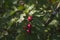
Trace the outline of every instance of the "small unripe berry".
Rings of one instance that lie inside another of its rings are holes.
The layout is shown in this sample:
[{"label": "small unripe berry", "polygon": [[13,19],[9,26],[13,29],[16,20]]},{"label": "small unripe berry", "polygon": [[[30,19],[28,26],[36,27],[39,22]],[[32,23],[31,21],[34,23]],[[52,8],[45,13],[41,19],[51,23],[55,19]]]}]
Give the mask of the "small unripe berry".
[{"label": "small unripe berry", "polygon": [[27,30],[27,27],[23,27],[24,30]]}]

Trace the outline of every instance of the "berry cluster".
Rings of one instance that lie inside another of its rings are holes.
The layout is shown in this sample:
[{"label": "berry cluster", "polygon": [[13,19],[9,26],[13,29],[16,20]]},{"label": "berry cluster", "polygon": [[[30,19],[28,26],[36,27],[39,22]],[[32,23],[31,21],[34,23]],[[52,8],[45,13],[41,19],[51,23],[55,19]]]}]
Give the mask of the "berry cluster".
[{"label": "berry cluster", "polygon": [[28,26],[23,29],[27,31],[27,33],[31,33],[31,29],[32,25],[30,23],[32,20],[32,16],[28,16],[28,17],[27,21],[30,22],[26,25]]}]

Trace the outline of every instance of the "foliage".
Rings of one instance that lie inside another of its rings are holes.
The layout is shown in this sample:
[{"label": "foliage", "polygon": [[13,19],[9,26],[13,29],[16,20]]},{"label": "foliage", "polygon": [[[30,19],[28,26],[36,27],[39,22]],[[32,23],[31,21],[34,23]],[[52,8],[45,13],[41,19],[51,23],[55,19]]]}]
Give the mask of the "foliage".
[{"label": "foliage", "polygon": [[[0,40],[60,40],[60,15],[58,12],[54,17],[54,19],[52,16],[53,20],[48,24],[46,24],[48,26],[45,26],[45,23],[50,17],[52,13],[53,13],[57,6],[60,1],[60,0],[0,0]],[[30,22],[32,25],[31,34],[28,33],[23,29],[28,23],[27,19],[29,15],[32,16],[33,16],[33,20]]]}]

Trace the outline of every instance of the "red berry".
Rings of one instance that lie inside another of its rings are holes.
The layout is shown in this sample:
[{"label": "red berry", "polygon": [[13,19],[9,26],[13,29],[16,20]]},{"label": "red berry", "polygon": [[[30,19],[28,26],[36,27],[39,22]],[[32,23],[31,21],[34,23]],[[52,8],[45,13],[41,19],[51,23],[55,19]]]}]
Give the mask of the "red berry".
[{"label": "red berry", "polygon": [[32,16],[29,16],[28,19],[29,23],[32,19]]},{"label": "red berry", "polygon": [[27,27],[30,28],[32,27],[31,24],[28,24]]},{"label": "red berry", "polygon": [[31,33],[31,30],[28,29],[27,32],[30,33]]}]

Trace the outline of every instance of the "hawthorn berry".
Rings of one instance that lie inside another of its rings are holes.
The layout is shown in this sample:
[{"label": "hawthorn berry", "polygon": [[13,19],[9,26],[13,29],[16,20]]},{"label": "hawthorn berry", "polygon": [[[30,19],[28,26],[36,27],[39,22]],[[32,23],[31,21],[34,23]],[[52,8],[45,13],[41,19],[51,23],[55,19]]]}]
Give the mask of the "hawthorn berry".
[{"label": "hawthorn berry", "polygon": [[32,16],[28,16],[28,19],[26,19],[30,22],[32,20]]},{"label": "hawthorn berry", "polygon": [[31,30],[29,29],[28,28],[27,33],[31,33]]},{"label": "hawthorn berry", "polygon": [[30,24],[28,24],[27,27],[30,28],[33,26]]}]

